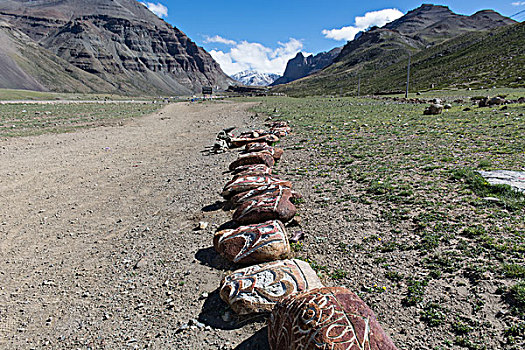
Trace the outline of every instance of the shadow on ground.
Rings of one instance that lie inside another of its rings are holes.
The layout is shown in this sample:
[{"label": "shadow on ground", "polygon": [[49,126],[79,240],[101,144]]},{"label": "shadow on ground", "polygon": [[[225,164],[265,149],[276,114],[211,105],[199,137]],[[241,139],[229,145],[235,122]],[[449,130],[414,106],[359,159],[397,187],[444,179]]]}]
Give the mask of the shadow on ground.
[{"label": "shadow on ground", "polygon": [[221,271],[234,270],[240,266],[235,265],[221,257],[216,251],[213,247],[209,247],[198,250],[196,254],[195,253],[195,258],[203,265],[208,266]]},{"label": "shadow on ground", "polygon": [[257,332],[249,338],[244,341],[233,350],[268,350],[270,349],[268,341],[268,335],[267,337],[268,330],[266,326]]},{"label": "shadow on ground", "polygon": [[206,206],[201,209],[204,212],[212,212],[220,210],[225,208],[227,202],[223,201],[217,201],[214,203]]},{"label": "shadow on ground", "polygon": [[[198,317],[198,321],[213,328],[225,330],[232,330],[241,328],[249,324],[260,322],[265,322],[266,318],[266,315],[247,316],[237,316],[226,303],[220,298],[219,289],[218,289],[211,293],[210,293],[204,304]],[[251,349],[249,348],[239,348],[242,349]],[[252,337],[245,341],[245,342],[252,338]]]}]

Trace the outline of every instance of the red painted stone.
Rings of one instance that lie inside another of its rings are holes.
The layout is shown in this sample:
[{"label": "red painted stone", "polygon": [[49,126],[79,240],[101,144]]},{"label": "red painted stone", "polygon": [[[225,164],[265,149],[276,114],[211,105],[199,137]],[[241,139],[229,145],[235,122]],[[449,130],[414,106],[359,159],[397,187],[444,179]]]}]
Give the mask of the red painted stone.
[{"label": "red painted stone", "polygon": [[288,188],[292,188],[292,183],[288,181],[282,180],[278,178],[266,175],[264,176],[252,176],[248,175],[248,176],[237,177],[232,180],[226,184],[221,194],[225,198],[229,198],[239,193],[245,192],[263,186],[270,184],[276,184]]},{"label": "red painted stone", "polygon": [[[291,188],[278,183],[273,183],[267,185],[261,186],[248,191],[239,193],[232,197],[230,200],[233,208],[236,208],[241,205],[245,202],[254,198],[255,197],[263,195],[267,196],[271,196],[275,197],[279,195],[279,191],[286,191]],[[294,192],[292,190],[292,197]]]},{"label": "red painted stone", "polygon": [[280,159],[285,151],[283,149],[274,147],[269,145],[265,143],[250,143],[248,144],[247,144],[244,151],[242,152],[245,154],[251,153],[253,152],[266,151],[270,152],[276,161]]},{"label": "red painted stone", "polygon": [[220,290],[220,297],[237,313],[243,315],[254,313],[270,312],[278,301],[290,295],[322,287],[320,280],[308,263],[300,260],[292,259],[294,260],[282,260],[251,266],[237,270],[223,279]]},{"label": "red painted stone", "polygon": [[265,134],[267,135],[257,136],[258,137],[243,136],[235,138],[231,138],[230,143],[231,147],[235,148],[244,146],[249,143],[256,142],[263,142],[268,144],[272,144],[279,141],[279,137],[275,135],[271,134]]},{"label": "red painted stone", "polygon": [[249,165],[242,166],[235,168],[233,172],[232,170],[232,175],[236,176],[253,175],[271,175],[272,173],[272,169],[264,164],[251,164]]},{"label": "red painted stone", "polygon": [[290,248],[283,223],[277,220],[273,220],[260,224],[242,226],[234,230],[225,230],[217,232],[214,237],[214,246],[217,252],[230,261],[242,264],[250,264],[278,260],[286,258],[290,253]]},{"label": "red painted stone", "polygon": [[386,334],[378,322],[372,310],[354,293],[345,288],[334,287],[330,288],[322,288],[284,298],[274,308],[269,321],[268,328],[269,343],[272,350],[322,350],[326,349],[341,350],[398,350],[391,340]]},{"label": "red painted stone", "polygon": [[261,152],[256,152],[243,155],[240,155],[238,159],[231,163],[229,167],[230,170],[234,170],[236,168],[247,165],[256,164],[263,164],[269,167],[273,167],[275,163],[274,157],[270,152],[266,151],[259,151]]},{"label": "red painted stone", "polygon": [[257,196],[247,200],[237,208],[233,215],[233,220],[241,225],[259,223],[269,220],[279,220],[283,222],[286,222],[292,219],[296,213],[296,209],[294,205],[290,200],[292,196],[291,190],[281,187],[277,191],[264,195]]}]

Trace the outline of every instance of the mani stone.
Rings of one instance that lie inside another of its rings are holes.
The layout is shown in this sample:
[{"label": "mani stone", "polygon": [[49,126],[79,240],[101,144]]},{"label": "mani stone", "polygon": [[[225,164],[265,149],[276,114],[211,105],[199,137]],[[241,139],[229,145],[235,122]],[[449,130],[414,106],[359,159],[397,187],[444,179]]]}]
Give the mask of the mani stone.
[{"label": "mani stone", "polygon": [[244,152],[246,153],[255,152],[265,150],[269,150],[274,148],[266,143],[260,142],[252,142],[254,143],[249,143],[245,145]]},{"label": "mani stone", "polygon": [[[264,195],[268,196],[273,194],[275,196],[279,195],[279,191],[285,191],[291,188],[275,182],[267,185],[261,186],[245,192],[239,193],[234,196],[230,199],[232,206],[235,208],[241,205],[248,200],[252,199],[255,197]],[[292,199],[299,195],[292,191]]]},{"label": "mani stone", "polygon": [[242,226],[234,230],[224,230],[216,233],[213,241],[216,251],[228,260],[240,264],[251,264],[272,261],[286,258],[290,253],[290,248],[283,223],[277,220],[273,220],[260,224],[246,226]]},{"label": "mani stone", "polygon": [[257,136],[258,137],[243,136],[236,138],[231,138],[230,143],[231,147],[234,148],[241,147],[249,143],[258,142],[263,142],[268,144],[272,144],[279,141],[279,137],[275,135],[271,134],[265,134],[267,135]]},{"label": "mani stone", "polygon": [[262,164],[253,164],[251,165],[247,165],[235,168],[233,172],[234,178],[248,175],[257,176],[271,175],[272,173],[272,169],[266,165]]},{"label": "mani stone", "polygon": [[270,123],[266,123],[265,126],[269,127],[270,129],[281,128],[289,128],[288,122],[284,121],[274,121]]},{"label": "mani stone", "polygon": [[256,152],[243,155],[240,155],[238,159],[233,162],[229,165],[229,170],[233,170],[238,167],[246,165],[257,164],[263,164],[269,167],[273,167],[275,163],[274,157],[270,152],[266,151],[259,151],[261,152]]},{"label": "mani stone", "polygon": [[333,287],[318,289],[291,296],[281,300],[273,310],[268,325],[268,333],[270,349],[275,350],[319,350],[323,349],[344,350],[396,350],[396,347],[380,326],[372,310],[355,294],[345,288]]},{"label": "mani stone", "polygon": [[220,290],[220,296],[237,314],[244,315],[254,313],[270,312],[276,303],[287,296],[317,288],[323,287],[318,277],[309,264],[300,260],[295,259],[291,260],[283,260],[251,266],[246,268],[240,269],[225,277],[222,282]]},{"label": "mani stone", "polygon": [[249,191],[258,187],[270,184],[279,184],[290,189],[292,186],[291,182],[287,181],[274,177],[266,175],[262,176],[252,176],[248,175],[248,176],[237,177],[232,180],[226,184],[221,194],[225,198],[229,198],[234,195],[240,193],[244,192]]},{"label": "mani stone", "polygon": [[443,105],[439,104],[433,104],[431,105],[425,109],[424,114],[425,115],[437,115],[442,113],[444,108]]},{"label": "mani stone", "polygon": [[239,135],[239,138],[256,138],[261,136],[268,135],[269,133],[268,131],[261,129],[257,129],[253,130],[244,132]]},{"label": "mani stone", "polygon": [[252,152],[266,151],[270,152],[276,161],[280,159],[285,151],[283,149],[270,146],[268,144],[264,143],[250,143],[248,144],[247,144],[243,153],[245,154],[254,153]]},{"label": "mani stone", "polygon": [[236,210],[233,215],[233,221],[234,221],[242,225],[260,223],[269,220],[279,220],[283,222],[287,222],[295,216],[296,212],[296,207],[291,201],[293,195],[290,189],[281,186],[281,187],[269,193],[253,197],[243,202]]},{"label": "mani stone", "polygon": [[276,136],[281,138],[286,136],[291,132],[291,128],[287,127],[282,127],[284,128],[273,128],[271,129],[271,133]]},{"label": "mani stone", "polygon": [[286,121],[277,121],[266,125],[270,127],[270,132],[275,135],[279,137],[283,137],[291,133],[291,128]]}]

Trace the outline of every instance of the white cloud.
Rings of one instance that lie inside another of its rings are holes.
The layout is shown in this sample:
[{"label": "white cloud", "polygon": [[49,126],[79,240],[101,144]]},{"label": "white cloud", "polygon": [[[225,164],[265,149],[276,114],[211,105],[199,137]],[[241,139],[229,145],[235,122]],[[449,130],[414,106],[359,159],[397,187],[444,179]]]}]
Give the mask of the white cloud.
[{"label": "white cloud", "polygon": [[237,42],[232,40],[226,39],[218,35],[216,35],[212,37],[206,36],[204,43],[219,43],[231,46],[233,46],[237,44]]},{"label": "white cloud", "polygon": [[512,5],[515,6],[521,6],[525,5],[525,2],[521,1],[522,2],[513,2]]},{"label": "white cloud", "polygon": [[355,35],[364,30],[372,26],[377,26],[381,27],[390,22],[403,16],[402,12],[396,9],[384,9],[384,10],[368,12],[364,16],[355,18],[355,26],[348,26],[337,29],[325,30],[322,31],[326,38],[332,39],[340,41],[345,40],[349,41],[354,39]]},{"label": "white cloud", "polygon": [[[282,75],[286,67],[287,62],[303,49],[303,43],[296,39],[290,38],[288,42],[284,43],[279,42],[279,47],[275,49],[269,48],[259,43],[243,41],[239,43],[232,44],[233,47],[227,52],[216,50],[209,51],[213,58],[218,62],[225,73],[231,75],[246,70],[254,70],[261,73],[274,73]],[[231,40],[220,38],[225,41],[232,42]]]},{"label": "white cloud", "polygon": [[160,18],[167,17],[168,15],[168,8],[160,3],[144,2],[140,2],[145,6],[146,6],[149,10]]}]

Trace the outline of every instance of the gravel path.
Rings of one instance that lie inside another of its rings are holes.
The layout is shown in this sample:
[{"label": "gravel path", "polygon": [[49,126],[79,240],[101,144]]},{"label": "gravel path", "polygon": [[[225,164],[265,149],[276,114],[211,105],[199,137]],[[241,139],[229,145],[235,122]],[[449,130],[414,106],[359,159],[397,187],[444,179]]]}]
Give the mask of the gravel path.
[{"label": "gravel path", "polygon": [[[197,349],[240,348],[258,349],[251,341],[259,342],[264,349],[264,323],[259,320],[238,320],[228,313],[215,292],[226,268],[211,250],[212,234],[219,225],[229,220],[230,215],[212,205],[220,199],[218,193],[229,177],[222,173],[237,154],[207,155],[202,151],[213,142],[216,133],[226,127],[262,123],[247,111],[251,104],[232,103],[170,104],[156,114],[130,121],[119,127],[103,127],[74,133],[0,140],[0,348],[13,349],[28,348],[143,348],[148,345],[153,348]],[[199,221],[210,222],[209,228],[199,231],[193,230]]]}]

